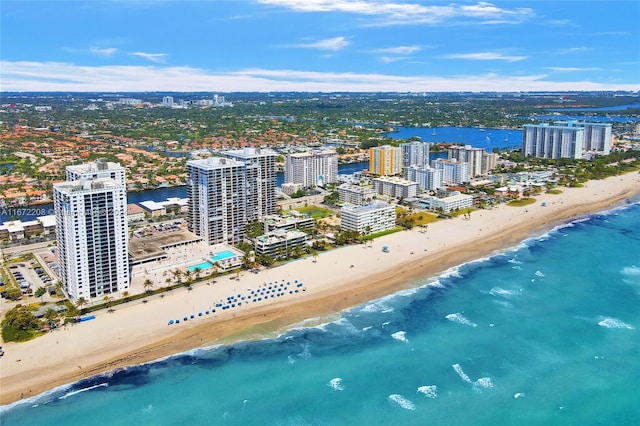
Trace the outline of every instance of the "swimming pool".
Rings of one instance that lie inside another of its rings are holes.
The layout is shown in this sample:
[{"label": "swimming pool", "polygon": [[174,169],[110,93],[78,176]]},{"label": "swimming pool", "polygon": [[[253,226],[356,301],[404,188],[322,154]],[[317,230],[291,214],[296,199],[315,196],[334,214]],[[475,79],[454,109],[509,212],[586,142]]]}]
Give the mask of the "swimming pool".
[{"label": "swimming pool", "polygon": [[236,253],[233,252],[229,250],[225,250],[215,254],[214,256],[209,259],[213,262],[214,262],[231,258],[236,256]]},{"label": "swimming pool", "polygon": [[191,272],[195,272],[197,268],[198,269],[202,271],[202,270],[207,269],[213,267],[213,265],[209,262],[202,262],[202,263],[195,265],[194,265],[187,267],[187,271],[188,270]]}]

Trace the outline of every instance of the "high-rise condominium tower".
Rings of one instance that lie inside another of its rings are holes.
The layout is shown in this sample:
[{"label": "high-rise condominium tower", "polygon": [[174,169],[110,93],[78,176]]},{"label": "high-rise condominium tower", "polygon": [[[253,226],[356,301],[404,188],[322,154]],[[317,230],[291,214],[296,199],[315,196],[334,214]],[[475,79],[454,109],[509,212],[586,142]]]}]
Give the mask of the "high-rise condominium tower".
[{"label": "high-rise condominium tower", "polygon": [[[124,169],[117,164],[99,162],[75,166],[68,166],[67,170],[68,182],[54,184],[54,209],[56,217],[56,231],[60,277],[63,288],[72,299],[83,298],[87,300],[128,289],[130,284],[128,254],[127,215],[127,199],[124,178]],[[101,170],[93,170],[99,163]]]}]

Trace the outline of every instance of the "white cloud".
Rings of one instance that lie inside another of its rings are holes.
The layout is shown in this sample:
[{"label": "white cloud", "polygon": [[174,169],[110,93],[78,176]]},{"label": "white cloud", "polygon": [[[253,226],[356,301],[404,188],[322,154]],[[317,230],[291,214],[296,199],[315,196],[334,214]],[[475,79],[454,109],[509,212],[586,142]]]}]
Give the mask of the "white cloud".
[{"label": "white cloud", "polygon": [[414,46],[399,46],[386,48],[376,49],[375,52],[388,54],[409,55],[417,52],[421,50],[421,46],[412,45]]},{"label": "white cloud", "polygon": [[339,36],[337,37],[331,38],[308,43],[303,43],[292,45],[292,47],[305,48],[309,48],[323,50],[338,51],[343,49],[351,43],[343,36]]},{"label": "white cloud", "polygon": [[590,50],[590,48],[583,46],[579,46],[581,47],[575,47],[560,49],[556,50],[556,53],[564,55],[568,54],[579,53],[584,52]]},{"label": "white cloud", "polygon": [[263,4],[285,8],[299,12],[336,12],[357,14],[376,18],[376,22],[370,24],[377,25],[432,24],[459,19],[472,19],[482,22],[489,23],[512,24],[535,15],[533,10],[529,8],[504,9],[487,2],[480,2],[468,5],[457,5],[453,3],[442,5],[425,5],[418,3],[403,3],[388,1],[340,0],[257,0]]},{"label": "white cloud", "polygon": [[640,90],[640,84],[601,83],[588,81],[556,82],[549,80],[544,75],[514,76],[497,74],[465,75],[442,77],[429,75],[403,76],[383,74],[332,73],[292,70],[247,69],[233,72],[217,73],[189,67],[131,66],[112,66],[94,67],[52,62],[19,62],[1,61],[0,66],[0,91],[112,91],[128,92],[172,90],[176,91],[265,92],[269,91],[346,92],[413,92],[432,91],[436,92],[457,91],[578,91],[601,90]]},{"label": "white cloud", "polygon": [[477,52],[479,53],[456,54],[452,54],[444,56],[445,58],[452,59],[480,60],[500,60],[510,62],[515,62],[523,60],[529,58],[526,56],[512,56],[506,55],[496,52]]},{"label": "white cloud", "polygon": [[379,58],[380,61],[384,63],[391,63],[401,61],[408,59],[408,57],[402,56],[383,56]]},{"label": "white cloud", "polygon": [[100,48],[94,47],[89,50],[91,53],[103,56],[110,56],[118,52],[118,48]]},{"label": "white cloud", "polygon": [[598,71],[602,69],[600,68],[591,68],[569,67],[545,67],[542,69],[546,69],[551,71],[562,72],[572,72],[591,71]]},{"label": "white cloud", "polygon": [[164,63],[166,60],[167,55],[163,53],[157,53],[157,54],[141,52],[130,52],[131,55],[140,57],[156,63]]},{"label": "white cloud", "polygon": [[377,49],[373,52],[383,54],[378,60],[384,63],[391,63],[405,60],[410,59],[411,55],[423,49],[419,46],[414,45],[412,46],[399,46]]}]

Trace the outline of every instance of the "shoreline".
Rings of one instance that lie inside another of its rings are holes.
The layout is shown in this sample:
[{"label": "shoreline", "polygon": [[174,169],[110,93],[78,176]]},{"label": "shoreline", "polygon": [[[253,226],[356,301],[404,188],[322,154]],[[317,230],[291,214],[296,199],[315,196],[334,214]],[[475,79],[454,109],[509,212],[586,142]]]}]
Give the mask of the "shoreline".
[{"label": "shoreline", "polygon": [[[547,232],[563,223],[620,205],[628,198],[640,192],[640,174],[634,172],[600,181],[590,181],[582,188],[564,188],[560,195],[542,194],[536,197],[536,204],[523,207],[500,206],[494,209],[474,211],[468,221],[460,217],[430,224],[426,233],[416,230],[404,231],[376,239],[372,246],[348,246],[321,253],[316,263],[307,258],[264,271],[256,275],[244,271],[238,283],[226,277],[213,286],[198,284],[191,293],[185,289],[175,290],[164,297],[152,299],[149,303],[120,307],[115,313],[97,312],[95,320],[66,327],[27,342],[5,344],[5,356],[0,359],[0,404],[4,405],[45,392],[56,387],[119,368],[153,361],[200,347],[263,338],[309,319],[319,323],[349,308],[405,289],[418,287],[417,281],[434,277],[450,268],[509,249],[526,239]],[[170,318],[182,317],[183,312],[205,309],[202,300],[216,300],[264,281],[297,278],[306,283],[306,293],[222,312],[213,316],[170,326],[165,322]],[[389,245],[391,253],[380,253],[382,245]]]}]

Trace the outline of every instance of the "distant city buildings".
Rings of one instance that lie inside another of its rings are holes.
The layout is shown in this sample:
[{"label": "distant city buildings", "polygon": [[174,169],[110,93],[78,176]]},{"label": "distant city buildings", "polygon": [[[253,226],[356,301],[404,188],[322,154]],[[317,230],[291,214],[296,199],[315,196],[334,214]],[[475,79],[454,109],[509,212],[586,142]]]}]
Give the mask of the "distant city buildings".
[{"label": "distant city buildings", "polygon": [[224,96],[220,96],[216,94],[212,99],[210,99],[182,100],[184,99],[174,100],[174,96],[164,96],[161,105],[164,107],[179,108],[183,108],[191,106],[208,107],[221,107],[234,106],[231,102],[226,102]]},{"label": "distant city buildings", "polygon": [[382,176],[398,175],[402,173],[402,149],[399,147],[395,147],[387,145],[376,147],[369,148],[369,153],[370,157],[369,162],[369,172],[372,174]]},{"label": "distant city buildings", "polygon": [[53,184],[60,282],[71,299],[83,298],[87,300],[128,289],[130,284],[128,254],[127,211],[126,187],[124,181],[124,169],[114,163],[96,162],[67,168],[67,176],[70,180],[66,182]]},{"label": "distant city buildings", "polygon": [[290,154],[285,157],[285,162],[284,179],[285,183],[302,184],[304,188],[317,187],[323,187],[327,184],[337,182],[338,166],[337,153],[333,150],[326,150],[322,151],[318,151]]},{"label": "distant city buildings", "polygon": [[395,226],[395,205],[389,204],[379,200],[374,200],[370,203],[362,206],[345,206],[341,208],[341,216],[340,227],[344,230],[356,231],[360,234],[368,234],[382,231],[390,229]]}]

